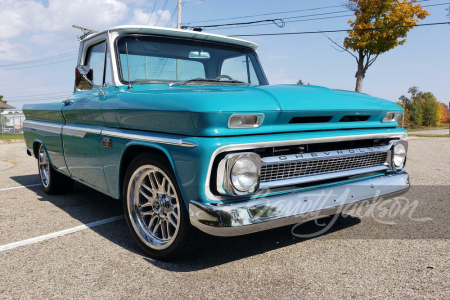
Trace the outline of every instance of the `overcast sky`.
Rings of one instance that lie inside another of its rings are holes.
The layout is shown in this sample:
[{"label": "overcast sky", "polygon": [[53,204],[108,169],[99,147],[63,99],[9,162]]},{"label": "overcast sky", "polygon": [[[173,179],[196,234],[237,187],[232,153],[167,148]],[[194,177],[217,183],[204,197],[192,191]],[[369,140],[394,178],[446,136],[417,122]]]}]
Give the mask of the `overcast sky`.
[{"label": "overcast sky", "polygon": [[[0,67],[0,93],[8,103],[19,108],[30,99],[46,102],[59,101],[73,89],[74,71],[78,46],[77,36],[82,32],[70,26],[74,24],[98,30],[118,25],[129,24],[153,25],[157,22],[157,26],[176,26],[176,17],[170,22],[177,0],[166,0],[157,0],[133,0],[0,0]],[[420,90],[434,93],[439,101],[448,103],[450,99],[448,88],[450,81],[450,25],[416,27],[409,33],[405,44],[381,56],[367,72],[362,92],[396,102],[413,85],[419,86]],[[270,25],[213,30],[209,32],[226,35],[348,29],[349,14],[343,7],[332,7],[325,9],[307,10],[307,9],[341,5],[346,0],[263,0],[208,0],[200,1],[187,0],[183,6],[182,23],[220,19],[224,20],[195,23],[201,25],[241,22],[274,18],[304,17],[286,20],[303,20],[299,22],[286,23],[285,29]],[[271,84],[295,83],[300,79],[311,84],[340,89],[354,90],[356,66],[355,59],[347,53],[340,53],[331,47],[332,43],[320,34],[244,38],[260,44],[258,54]],[[445,5],[424,7],[432,14],[420,23],[442,22],[449,21]],[[19,62],[43,58],[61,54],[60,58],[33,64],[5,66]],[[287,11],[292,10],[306,10],[284,14],[270,15],[229,20],[228,18]],[[421,0],[424,6],[450,2],[447,0]],[[346,33],[332,33],[330,37],[342,42]],[[40,64],[49,64],[41,67],[31,67]]]}]

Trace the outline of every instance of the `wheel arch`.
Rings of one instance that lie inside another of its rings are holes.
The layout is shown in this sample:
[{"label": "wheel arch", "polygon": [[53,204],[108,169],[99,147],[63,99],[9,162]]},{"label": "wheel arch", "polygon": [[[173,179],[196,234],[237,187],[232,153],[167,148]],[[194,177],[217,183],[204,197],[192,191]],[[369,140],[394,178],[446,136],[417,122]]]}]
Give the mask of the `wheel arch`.
[{"label": "wheel arch", "polygon": [[135,157],[143,153],[156,154],[160,155],[165,158],[167,163],[171,166],[174,173],[179,186],[180,185],[175,166],[170,154],[166,149],[157,145],[150,144],[144,143],[129,143],[122,153],[120,161],[119,172],[119,197],[122,198],[123,194],[123,187],[126,173],[129,166]]}]

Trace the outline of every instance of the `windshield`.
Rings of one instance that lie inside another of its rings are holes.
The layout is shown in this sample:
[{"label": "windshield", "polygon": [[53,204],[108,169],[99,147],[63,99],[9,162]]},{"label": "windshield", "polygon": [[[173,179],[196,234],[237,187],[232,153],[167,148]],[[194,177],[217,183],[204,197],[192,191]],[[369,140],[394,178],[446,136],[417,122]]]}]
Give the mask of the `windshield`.
[{"label": "windshield", "polygon": [[132,83],[156,83],[185,81],[192,79],[211,79],[207,81],[196,80],[187,82],[191,84],[197,84],[238,85],[243,83],[253,85],[263,85],[268,84],[266,80],[254,51],[245,48],[202,41],[148,36],[126,36],[119,39],[117,43],[117,48],[119,56],[119,66],[121,81],[126,84],[130,78]]}]

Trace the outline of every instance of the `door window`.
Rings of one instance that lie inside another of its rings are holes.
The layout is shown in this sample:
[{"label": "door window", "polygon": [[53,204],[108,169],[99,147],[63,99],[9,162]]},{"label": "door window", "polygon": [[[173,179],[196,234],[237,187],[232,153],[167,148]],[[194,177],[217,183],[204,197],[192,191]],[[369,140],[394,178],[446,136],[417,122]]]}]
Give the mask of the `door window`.
[{"label": "door window", "polygon": [[104,82],[105,72],[106,50],[106,41],[102,42],[89,48],[88,53],[86,60],[86,65],[91,66],[93,70],[93,83],[99,86],[103,86],[105,81]]}]

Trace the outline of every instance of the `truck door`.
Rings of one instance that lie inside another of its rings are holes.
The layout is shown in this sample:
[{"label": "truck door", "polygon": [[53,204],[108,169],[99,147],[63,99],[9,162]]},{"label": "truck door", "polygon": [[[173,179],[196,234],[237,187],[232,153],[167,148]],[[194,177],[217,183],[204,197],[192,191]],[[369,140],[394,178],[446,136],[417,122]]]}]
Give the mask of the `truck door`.
[{"label": "truck door", "polygon": [[[101,108],[105,96],[99,96],[99,90],[86,86],[87,90],[77,90],[72,98],[73,102],[65,104],[63,111],[66,122],[62,130],[64,153],[68,170],[73,177],[78,180],[103,192],[108,192],[108,187],[105,179],[103,163],[102,129],[104,128],[105,124]],[[86,53],[84,64],[92,67],[93,71],[93,82],[101,88],[105,82],[105,65],[107,49],[105,40],[93,45],[89,47]]]}]

